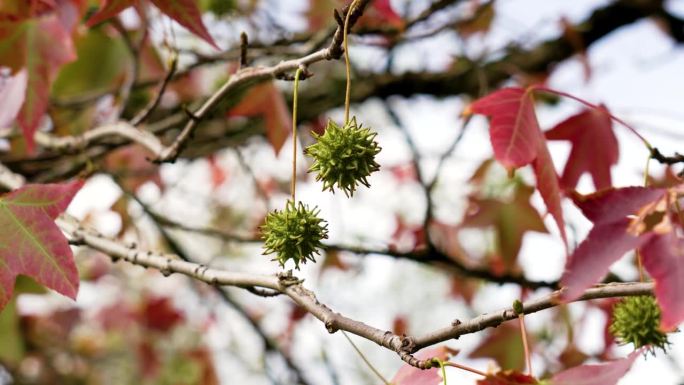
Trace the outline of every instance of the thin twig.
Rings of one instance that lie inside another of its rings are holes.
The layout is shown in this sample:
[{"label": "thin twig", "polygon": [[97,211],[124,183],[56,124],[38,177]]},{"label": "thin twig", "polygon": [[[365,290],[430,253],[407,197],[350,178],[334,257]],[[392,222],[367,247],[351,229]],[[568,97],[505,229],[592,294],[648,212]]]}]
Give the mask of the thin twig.
[{"label": "thin twig", "polygon": [[352,340],[347,334],[346,332],[342,331],[342,334],[351,345],[364,362],[375,375],[386,385],[391,385],[389,381],[372,365],[368,359],[364,354]]},{"label": "thin twig", "polygon": [[178,59],[178,54],[175,50],[172,54],[170,67],[166,75],[162,81],[158,91],[154,99],[130,121],[131,125],[137,126],[147,120],[152,113],[158,106],[163,96],[177,69]]}]

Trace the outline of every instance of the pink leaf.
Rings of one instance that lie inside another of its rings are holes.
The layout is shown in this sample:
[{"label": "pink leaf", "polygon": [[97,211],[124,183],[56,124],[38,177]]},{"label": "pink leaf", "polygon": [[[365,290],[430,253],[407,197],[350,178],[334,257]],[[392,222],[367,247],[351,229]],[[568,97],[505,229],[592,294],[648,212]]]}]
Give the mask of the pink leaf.
[{"label": "pink leaf", "polygon": [[621,359],[600,364],[590,365],[581,365],[558,373],[551,378],[550,385],[614,385],[628,372],[636,358],[641,354],[641,349],[631,353],[628,357]]},{"label": "pink leaf", "polygon": [[[572,149],[567,161],[561,180],[562,187],[569,190],[574,189],[583,173],[589,173],[592,177],[596,190],[611,187],[612,183],[610,171],[611,166],[617,163],[619,155],[618,143],[613,131],[612,121],[608,112],[604,109],[587,109],[582,112],[567,119],[545,133],[547,140],[569,140],[572,144]],[[600,151],[595,147],[600,142]]]},{"label": "pink leaf", "polygon": [[[390,381],[392,385],[437,385],[442,383],[442,379],[439,374],[439,366],[428,370],[421,370],[405,363],[399,370],[391,381]],[[425,350],[415,355],[416,358],[423,360],[434,358],[438,358],[445,361],[449,356],[456,353],[447,347],[442,346]]]},{"label": "pink leaf", "polygon": [[560,188],[558,177],[545,141],[541,138],[537,157],[533,162],[533,166],[537,182],[537,187],[544,201],[548,211],[554,219],[557,225],[567,249],[567,240],[564,221],[561,204],[562,192]]},{"label": "pink leaf", "polygon": [[575,299],[581,295],[585,289],[598,282],[608,272],[611,265],[622,257],[625,253],[638,247],[649,238],[648,234],[639,237],[632,235],[627,231],[630,221],[626,218],[614,222],[593,227],[587,237],[574,252],[566,264],[565,270],[560,284],[567,288],[563,293],[563,299],[569,301]]},{"label": "pink leaf", "polygon": [[4,307],[11,298],[16,276],[20,274],[30,276],[40,283],[64,295],[75,299],[79,284],[79,279],[71,250],[66,239],[54,222],[55,218],[66,209],[73,197],[83,184],[80,180],[66,184],[29,185],[0,197],[0,280],[0,310]]},{"label": "pink leaf", "polygon": [[661,326],[663,330],[670,331],[676,328],[684,319],[684,240],[677,238],[675,234],[671,232],[655,236],[647,243],[641,247],[644,267],[655,281],[655,295],[662,311]]},{"label": "pink leaf", "polygon": [[86,24],[89,28],[117,15],[119,13],[127,8],[136,4],[138,0],[103,0],[103,4],[99,10],[93,15],[89,18]]},{"label": "pink leaf", "polygon": [[618,189],[610,189],[584,196],[577,194],[573,196],[575,203],[589,220],[594,221],[594,226],[586,238],[573,253],[566,263],[565,271],[561,279],[561,285],[568,287],[563,296],[565,300],[572,300],[578,297],[585,289],[599,281],[608,271],[611,265],[618,260],[627,252],[640,246],[650,239],[653,234],[649,232],[637,236],[628,232],[631,220],[629,217],[643,207],[663,197],[665,190],[653,188],[635,187],[627,187]]},{"label": "pink leaf", "polygon": [[665,193],[664,189],[640,187],[626,187],[624,188],[604,190],[593,194],[585,195],[574,194],[573,199],[575,203],[582,211],[584,215],[596,225],[613,222],[634,213],[643,206],[660,198]]},{"label": "pink leaf", "polygon": [[32,151],[34,143],[33,135],[42,121],[47,109],[49,89],[58,69],[66,63],[76,59],[75,49],[69,31],[65,29],[56,12],[45,16],[29,19],[22,22],[0,23],[0,39],[3,43],[0,47],[0,65],[7,66],[15,71],[26,69],[27,82],[25,98],[17,119],[22,129],[27,145],[28,150]]},{"label": "pink leaf", "polygon": [[561,193],[557,175],[545,141],[535,114],[534,106],[533,89],[511,88],[504,88],[474,102],[470,107],[472,112],[483,114],[490,117],[490,138],[496,159],[508,169],[514,169],[532,163],[537,177],[537,186],[547,207],[557,224],[564,242],[567,243],[561,206]]},{"label": "pink leaf", "polygon": [[25,70],[21,70],[13,76],[8,77],[4,79],[0,79],[0,127],[8,127],[14,120],[19,112],[24,101],[27,83],[27,74]]},{"label": "pink leaf", "polygon": [[151,0],[162,12],[189,30],[189,31],[203,39],[215,48],[219,49],[215,42],[207,30],[201,19],[201,13],[197,5],[197,1],[193,0]]},{"label": "pink leaf", "polygon": [[521,167],[530,163],[536,158],[542,136],[535,113],[532,91],[520,88],[504,88],[475,101],[470,107],[473,112],[490,116],[490,138],[494,151],[496,159],[509,169]]}]

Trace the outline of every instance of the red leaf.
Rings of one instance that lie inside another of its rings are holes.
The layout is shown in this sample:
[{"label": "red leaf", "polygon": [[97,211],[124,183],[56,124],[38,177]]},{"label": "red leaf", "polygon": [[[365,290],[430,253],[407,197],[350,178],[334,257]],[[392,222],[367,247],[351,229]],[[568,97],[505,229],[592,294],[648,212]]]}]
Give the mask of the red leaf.
[{"label": "red leaf", "polygon": [[278,89],[273,82],[265,82],[251,88],[239,103],[228,112],[228,116],[245,116],[249,117],[258,116],[262,116],[265,124],[267,137],[276,154],[278,154],[289,134],[292,119],[288,108],[282,94]]},{"label": "red leaf", "polygon": [[178,311],[173,305],[169,297],[160,297],[158,298],[149,298],[144,305],[142,313],[143,318],[142,320],[146,327],[153,330],[157,330],[163,332],[167,332],[180,322],[184,320],[183,314]]},{"label": "red leaf", "polygon": [[15,279],[18,274],[30,276],[40,283],[64,295],[75,299],[79,284],[78,275],[71,250],[65,237],[54,223],[54,219],[67,208],[73,197],[83,184],[80,180],[66,184],[29,185],[0,197],[0,260],[0,310],[4,307],[11,298]]},{"label": "red leaf", "polygon": [[641,349],[633,352],[627,357],[622,359],[594,365],[582,365],[561,372],[554,375],[550,381],[550,385],[614,385],[628,372],[636,358],[641,354]]},{"label": "red leaf", "polygon": [[533,89],[511,88],[504,88],[474,102],[470,107],[472,112],[483,114],[490,117],[490,138],[496,159],[504,165],[509,170],[524,166],[533,162],[538,188],[549,212],[553,217],[557,224],[564,242],[566,243],[565,226],[560,202],[561,198],[560,189],[555,169],[544,138],[535,114],[534,106]]},{"label": "red leaf", "polygon": [[664,195],[665,190],[663,189],[640,187],[635,186],[616,189],[608,189],[587,195],[573,194],[573,200],[587,218],[597,226],[603,224],[614,222],[634,213],[643,206],[658,199]]},{"label": "red leaf", "polygon": [[127,8],[136,4],[139,0],[103,0],[101,8],[94,14],[89,18],[86,24],[89,28],[117,15],[119,13]]},{"label": "red leaf", "polygon": [[562,195],[557,175],[547,146],[544,140],[541,138],[537,157],[533,162],[533,166],[537,182],[537,187],[544,201],[548,211],[554,219],[559,229],[562,238],[567,248],[567,240],[561,204]]},{"label": "red leaf", "polygon": [[[610,171],[611,166],[617,163],[619,155],[618,143],[613,131],[612,120],[604,107],[600,109],[588,109],[567,119],[545,133],[547,140],[569,140],[572,144],[572,149],[567,161],[561,180],[562,188],[570,190],[574,189],[583,173],[589,173],[592,177],[596,190],[611,187],[612,183]],[[600,151],[595,147],[600,144]]]},{"label": "red leaf", "polygon": [[[439,374],[439,367],[435,367],[427,370],[422,370],[407,364],[404,364],[399,370],[390,382],[393,385],[439,385],[443,381]],[[456,354],[456,351],[444,346],[424,350],[414,356],[420,360],[424,360],[432,358],[438,358],[445,361],[450,355]]]},{"label": "red leaf", "polygon": [[24,101],[27,83],[27,74],[25,70],[21,70],[14,75],[9,77],[0,79],[0,127],[8,127],[14,120],[19,112]]},{"label": "red leaf", "polygon": [[18,117],[27,145],[28,150],[32,151],[34,144],[33,135],[40,124],[47,109],[49,89],[58,69],[65,64],[76,59],[75,49],[69,31],[65,29],[58,15],[53,13],[49,15],[29,20],[19,23],[0,23],[0,41],[4,41],[0,48],[0,65],[8,66],[14,70],[25,68],[28,78],[24,103]]},{"label": "red leaf", "polygon": [[647,243],[642,246],[641,250],[644,266],[655,281],[655,295],[662,311],[661,326],[663,330],[670,331],[676,328],[684,319],[684,241],[671,232],[655,236]]},{"label": "red leaf", "polygon": [[[492,333],[480,343],[469,355],[470,358],[491,358],[495,360],[499,367],[511,369],[521,369],[525,366],[524,349],[520,330],[516,323],[505,323],[490,332]],[[535,342],[530,340],[531,344]]]},{"label": "red leaf", "polygon": [[514,371],[501,371],[493,374],[488,374],[486,378],[478,380],[476,384],[479,385],[517,385],[538,384],[538,381],[534,377]]},{"label": "red leaf", "polygon": [[593,227],[587,237],[574,252],[566,264],[565,270],[560,284],[567,288],[563,293],[564,300],[570,301],[580,296],[585,289],[598,282],[608,271],[611,265],[622,257],[625,253],[638,247],[649,239],[649,235],[635,236],[627,232],[630,220],[626,218],[614,222]]},{"label": "red leaf", "polygon": [[532,162],[536,157],[543,138],[535,113],[532,90],[519,88],[503,88],[474,102],[470,107],[473,112],[490,116],[490,138],[496,159],[509,169],[519,168]]},{"label": "red leaf", "polygon": [[151,0],[162,12],[186,28],[191,32],[203,39],[215,48],[219,49],[215,42],[207,30],[201,19],[201,13],[197,5],[197,0]]},{"label": "red leaf", "polygon": [[[197,5],[197,1],[193,0],[151,0],[152,3],[163,13],[187,29],[194,34],[203,39],[215,48],[219,49],[203,23],[201,16],[201,12]],[[103,0],[103,6],[87,21],[86,25],[90,27],[115,16],[127,8],[139,4],[139,0]]]},{"label": "red leaf", "polygon": [[228,178],[228,171],[224,169],[213,154],[209,156],[208,155],[207,159],[210,171],[211,179],[212,191],[216,191]]},{"label": "red leaf", "polygon": [[627,217],[633,214],[643,207],[663,197],[666,190],[640,187],[628,187],[617,189],[610,189],[584,196],[577,194],[573,196],[574,201],[588,219],[594,222],[594,226],[586,238],[567,261],[561,284],[567,288],[563,295],[564,299],[569,301],[578,297],[585,289],[599,281],[606,274],[613,263],[618,260],[627,252],[640,246],[651,238],[652,233],[647,232],[639,236],[632,234],[628,231],[631,219]]}]

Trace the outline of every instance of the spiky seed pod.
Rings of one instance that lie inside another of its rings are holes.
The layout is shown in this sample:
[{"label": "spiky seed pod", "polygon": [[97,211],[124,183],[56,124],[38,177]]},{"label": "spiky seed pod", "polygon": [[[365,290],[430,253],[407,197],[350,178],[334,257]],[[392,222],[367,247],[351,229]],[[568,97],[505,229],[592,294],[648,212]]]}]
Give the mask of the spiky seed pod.
[{"label": "spiky seed pod", "polygon": [[322,247],[321,239],[327,239],[327,225],[324,220],[318,217],[319,210],[315,207],[312,211],[300,201],[297,206],[293,201],[288,201],[284,210],[274,210],[267,215],[264,225],[261,227],[262,237],[264,241],[264,255],[276,253],[276,259],[283,268],[285,264],[290,258],[295,264],[295,268],[299,270],[299,264],[304,263],[308,260],[315,262],[314,253],[319,254],[318,248]]},{"label": "spiky seed pod", "polygon": [[369,188],[367,177],[380,168],[379,164],[375,162],[375,156],[382,150],[374,139],[378,134],[357,124],[356,119],[352,118],[344,127],[340,127],[330,119],[323,135],[313,134],[317,142],[305,149],[306,153],[314,158],[314,162],[309,171],[317,172],[316,181],[323,181],[323,190],[334,192],[333,188],[336,187],[344,191],[347,196],[352,196],[359,182]]},{"label": "spiky seed pod", "polygon": [[655,299],[650,296],[636,296],[625,298],[616,304],[613,309],[613,318],[609,330],[617,339],[622,344],[633,343],[635,350],[645,345],[652,354],[656,348],[660,348],[664,351],[669,342],[666,334],[659,328],[661,315],[661,311]]}]

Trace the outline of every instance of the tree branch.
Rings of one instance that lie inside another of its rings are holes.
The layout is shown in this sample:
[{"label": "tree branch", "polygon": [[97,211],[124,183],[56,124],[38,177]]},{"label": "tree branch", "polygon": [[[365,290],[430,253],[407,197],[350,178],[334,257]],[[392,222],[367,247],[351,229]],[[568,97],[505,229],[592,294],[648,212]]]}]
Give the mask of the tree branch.
[{"label": "tree branch", "polygon": [[[509,308],[490,314],[484,314],[464,323],[456,321],[449,327],[430,332],[421,337],[401,336],[371,326],[336,313],[317,299],[314,293],[303,286],[302,281],[293,276],[290,271],[276,275],[267,275],[233,272],[209,267],[205,265],[180,260],[177,255],[156,253],[137,249],[135,245],[124,245],[83,227],[73,218],[63,214],[57,221],[61,229],[68,234],[73,243],[86,245],[108,255],[115,261],[121,259],[136,265],[158,269],[164,275],[179,273],[215,286],[232,286],[244,288],[263,288],[284,294],[322,322],[330,333],[343,330],[362,337],[397,353],[401,359],[414,366],[425,369],[431,366],[429,360],[422,361],[414,358],[411,354],[419,349],[498,325],[517,316],[513,309]],[[578,301],[602,298],[651,294],[653,289],[653,283],[620,283],[599,286],[588,290]],[[548,296],[523,303],[524,314],[528,314],[560,305],[559,298],[561,291],[556,291]]]}]

